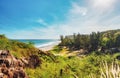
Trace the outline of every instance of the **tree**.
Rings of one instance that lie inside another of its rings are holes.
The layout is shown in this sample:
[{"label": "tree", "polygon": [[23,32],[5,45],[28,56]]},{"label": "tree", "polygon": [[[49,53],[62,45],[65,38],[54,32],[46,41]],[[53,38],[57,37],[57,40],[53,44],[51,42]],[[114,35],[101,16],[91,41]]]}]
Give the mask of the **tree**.
[{"label": "tree", "polygon": [[95,51],[98,47],[100,43],[100,33],[98,32],[99,33],[92,32],[92,34],[90,34],[90,51]]},{"label": "tree", "polygon": [[115,39],[115,45],[116,47],[120,47],[120,35],[119,33]]},{"label": "tree", "polygon": [[63,35],[60,36],[61,44],[59,45],[64,45],[64,39]]}]

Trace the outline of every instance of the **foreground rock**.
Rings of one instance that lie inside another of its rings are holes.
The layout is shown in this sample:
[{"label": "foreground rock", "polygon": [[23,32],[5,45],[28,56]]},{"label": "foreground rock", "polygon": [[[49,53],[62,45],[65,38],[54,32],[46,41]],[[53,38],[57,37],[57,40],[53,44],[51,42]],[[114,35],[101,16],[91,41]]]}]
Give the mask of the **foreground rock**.
[{"label": "foreground rock", "polygon": [[25,65],[21,60],[16,58],[12,55],[10,53],[8,50],[0,50],[0,78],[28,78],[24,70]]},{"label": "foreground rock", "polygon": [[37,55],[32,55],[28,58],[23,57],[20,59],[14,57],[9,51],[10,50],[0,50],[0,78],[28,78],[28,77],[24,70],[25,67],[35,68],[41,64],[41,62]]}]

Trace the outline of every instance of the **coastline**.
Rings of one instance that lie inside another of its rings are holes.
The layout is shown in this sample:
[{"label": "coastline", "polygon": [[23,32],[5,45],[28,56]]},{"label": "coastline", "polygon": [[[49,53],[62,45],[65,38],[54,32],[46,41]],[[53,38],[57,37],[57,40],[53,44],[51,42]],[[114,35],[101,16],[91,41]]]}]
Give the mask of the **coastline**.
[{"label": "coastline", "polygon": [[61,41],[56,41],[58,42],[55,42],[51,44],[40,47],[36,47],[39,49],[43,51],[48,51],[53,49],[54,47],[55,46],[59,44],[60,42]]}]

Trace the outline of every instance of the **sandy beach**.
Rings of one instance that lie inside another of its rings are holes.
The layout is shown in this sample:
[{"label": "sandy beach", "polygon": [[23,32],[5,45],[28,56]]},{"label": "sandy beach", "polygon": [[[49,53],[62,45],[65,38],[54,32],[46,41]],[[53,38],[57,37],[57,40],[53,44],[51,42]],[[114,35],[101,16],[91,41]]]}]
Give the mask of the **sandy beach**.
[{"label": "sandy beach", "polygon": [[54,47],[55,46],[59,44],[60,42],[61,41],[57,41],[57,42],[50,45],[45,46],[41,47],[37,47],[41,50],[44,51],[48,51],[53,49]]}]

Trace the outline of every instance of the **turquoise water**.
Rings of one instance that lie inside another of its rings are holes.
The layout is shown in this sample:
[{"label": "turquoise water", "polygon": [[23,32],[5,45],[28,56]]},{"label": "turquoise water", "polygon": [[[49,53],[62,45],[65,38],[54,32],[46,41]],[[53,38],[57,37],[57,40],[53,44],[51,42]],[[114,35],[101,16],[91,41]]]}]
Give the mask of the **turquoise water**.
[{"label": "turquoise water", "polygon": [[15,40],[26,43],[30,42],[35,43],[33,44],[37,47],[42,47],[46,46],[51,45],[59,41],[60,40],[48,39],[15,39]]}]

